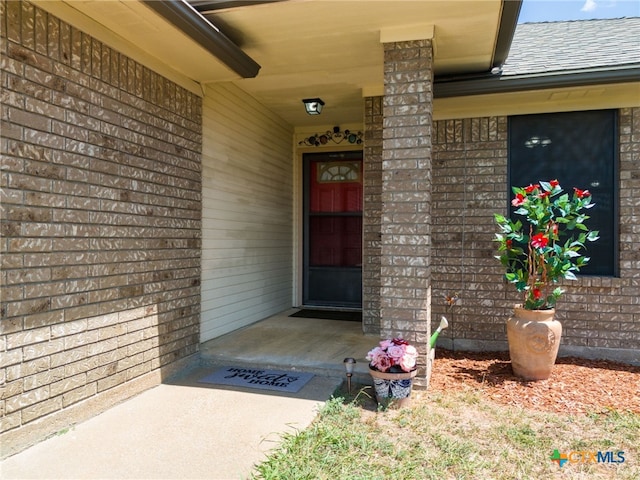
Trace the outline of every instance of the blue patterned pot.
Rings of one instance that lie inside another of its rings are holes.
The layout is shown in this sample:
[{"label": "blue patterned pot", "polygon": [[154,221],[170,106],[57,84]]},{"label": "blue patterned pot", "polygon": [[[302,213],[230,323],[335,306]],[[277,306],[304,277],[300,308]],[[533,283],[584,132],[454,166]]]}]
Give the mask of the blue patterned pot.
[{"label": "blue patterned pot", "polygon": [[377,400],[378,404],[386,408],[391,407],[401,408],[409,406],[413,380],[417,374],[417,369],[410,372],[394,373],[386,373],[377,371],[370,368],[369,372],[372,377]]}]

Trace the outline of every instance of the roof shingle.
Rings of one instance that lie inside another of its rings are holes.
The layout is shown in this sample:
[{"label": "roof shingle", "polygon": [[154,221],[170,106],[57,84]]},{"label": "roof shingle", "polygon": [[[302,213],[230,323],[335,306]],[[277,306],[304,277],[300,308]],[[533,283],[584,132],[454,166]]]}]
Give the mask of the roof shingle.
[{"label": "roof shingle", "polygon": [[519,24],[516,29],[509,55],[502,69],[503,76],[566,71],[627,65],[640,65],[640,17],[588,20],[560,22],[528,23]]}]

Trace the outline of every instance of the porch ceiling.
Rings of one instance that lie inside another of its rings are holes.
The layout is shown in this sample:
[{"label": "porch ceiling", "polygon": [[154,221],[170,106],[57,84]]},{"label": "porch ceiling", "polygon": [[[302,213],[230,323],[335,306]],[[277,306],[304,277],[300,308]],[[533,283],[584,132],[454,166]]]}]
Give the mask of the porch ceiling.
[{"label": "porch ceiling", "polygon": [[[381,32],[403,32],[434,28],[435,73],[439,75],[487,71],[491,69],[502,12],[502,2],[498,0],[416,0],[410,1],[355,0],[294,0],[270,2],[236,2],[237,7],[227,8],[232,2],[208,2],[213,9],[201,12],[247,54],[262,67],[255,78],[242,79],[206,50],[142,2],[129,0],[111,1],[64,0],[65,7],[93,20],[123,39],[163,62],[179,73],[202,84],[224,81],[233,82],[292,125],[298,127],[361,122],[363,113],[363,89],[371,94],[382,93],[383,77],[383,48],[380,42]],[[310,116],[305,113],[301,100],[310,97],[320,97],[327,103],[321,116]],[[201,7],[204,2],[192,0],[194,6]],[[52,2],[35,1],[44,7]]]},{"label": "porch ceiling", "polygon": [[[435,40],[435,73],[439,75],[453,73],[487,71],[491,68],[502,8],[500,0],[483,1],[285,1],[202,13],[217,25],[262,67],[256,78],[236,80],[237,84],[295,126],[307,126],[319,121],[332,124],[361,122],[363,113],[363,90],[383,92],[383,47],[380,41],[381,32],[417,29],[433,25]],[[300,99],[319,97],[327,103],[319,118],[310,117],[305,113]]]}]

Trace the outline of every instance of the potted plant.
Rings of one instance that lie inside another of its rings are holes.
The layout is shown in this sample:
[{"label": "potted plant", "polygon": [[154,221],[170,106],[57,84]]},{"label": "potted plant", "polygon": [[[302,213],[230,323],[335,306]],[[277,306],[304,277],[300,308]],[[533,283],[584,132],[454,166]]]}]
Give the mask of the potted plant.
[{"label": "potted plant", "polygon": [[500,230],[495,239],[499,245],[497,257],[506,270],[505,277],[508,282],[514,284],[517,291],[523,293],[522,304],[516,305],[513,317],[507,321],[507,334],[513,371],[516,375],[528,380],[539,380],[548,378],[557,355],[562,329],[561,323],[554,319],[556,302],[564,292],[560,287],[554,285],[561,279],[576,280],[576,274],[590,259],[584,255],[585,244],[598,239],[598,231],[589,231],[584,222],[589,218],[582,211],[594,207],[589,190],[574,188],[572,194],[564,192],[557,179],[523,187],[513,187],[514,199],[510,202],[516,209],[514,214],[524,217],[524,221],[511,219],[496,213],[495,218]]},{"label": "potted plant", "polygon": [[378,404],[385,407],[392,405],[401,408],[409,405],[413,379],[417,373],[416,363],[418,356],[417,349],[405,340],[400,338],[381,340],[379,345],[369,351],[366,358],[369,362],[369,371],[372,376]]}]

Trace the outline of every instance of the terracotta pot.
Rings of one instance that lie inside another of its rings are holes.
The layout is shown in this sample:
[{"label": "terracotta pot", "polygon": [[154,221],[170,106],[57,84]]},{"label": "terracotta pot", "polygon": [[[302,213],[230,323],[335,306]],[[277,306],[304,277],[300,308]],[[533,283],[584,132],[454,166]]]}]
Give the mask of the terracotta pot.
[{"label": "terracotta pot", "polygon": [[561,323],[554,319],[555,309],[543,310],[527,310],[517,305],[514,309],[514,317],[507,319],[507,334],[512,368],[515,375],[526,380],[543,380],[549,378],[558,353],[562,329]]},{"label": "terracotta pot", "polygon": [[417,374],[417,369],[410,372],[393,373],[381,372],[370,368],[369,372],[373,379],[374,387],[378,404],[387,408],[392,407],[401,408],[409,406],[413,380]]}]

